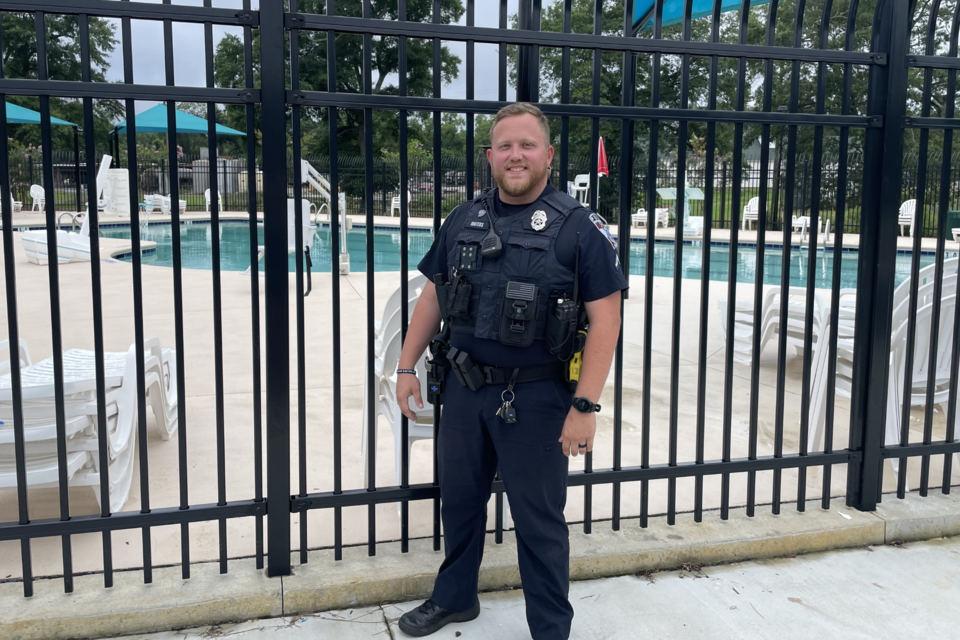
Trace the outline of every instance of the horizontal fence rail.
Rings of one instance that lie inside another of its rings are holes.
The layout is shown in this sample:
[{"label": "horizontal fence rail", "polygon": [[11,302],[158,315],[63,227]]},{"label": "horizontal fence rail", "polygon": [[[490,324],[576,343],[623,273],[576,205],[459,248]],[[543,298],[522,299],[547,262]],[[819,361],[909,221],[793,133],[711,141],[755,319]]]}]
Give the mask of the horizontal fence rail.
[{"label": "horizontal fence rail", "polygon": [[[648,526],[653,515],[729,518],[732,509],[829,507],[836,498],[867,512],[887,493],[949,491],[957,481],[957,381],[960,377],[959,152],[953,145],[960,3],[883,0],[772,0],[696,19],[688,0],[678,24],[667,24],[660,0],[648,25],[633,25],[633,0],[611,12],[608,5],[520,0],[516,15],[494,0],[380,5],[312,0],[244,0],[240,9],[98,0],[0,1],[0,45],[7,45],[14,25],[36,33],[36,71],[0,67],[0,206],[9,369],[0,381],[0,501],[17,519],[0,523],[0,548],[30,597],[37,577],[59,575],[69,593],[77,571],[101,570],[108,588],[117,569],[137,568],[149,583],[154,566],[216,561],[224,574],[235,557],[250,556],[272,576],[287,575],[316,548],[365,545],[370,556],[385,542],[425,537],[441,548],[438,442],[441,408],[410,424],[391,397],[398,357],[420,289],[416,264],[450,211],[496,184],[486,157],[491,116],[513,100],[536,102],[548,116],[556,155],[549,178],[613,225],[620,264],[632,287],[621,304],[622,326],[596,450],[573,464],[566,516],[589,534],[595,526]],[[135,82],[133,40],[145,23],[155,30],[164,84]],[[204,70],[202,86],[186,86],[174,55],[182,25],[195,27]],[[51,21],[62,21],[82,52],[74,78],[60,64]],[[113,19],[123,82],[105,82],[100,44]],[[510,526],[504,481],[493,481],[492,530],[498,543]],[[162,103],[165,127],[137,125],[147,100]],[[184,105],[207,122],[203,134],[177,130]],[[7,122],[10,105],[39,107],[37,124]],[[233,141],[217,133],[218,122],[247,132]],[[130,225],[128,238],[103,232],[115,224]],[[83,121],[65,133],[53,116]],[[390,69],[376,68],[385,50],[397,58]],[[600,176],[600,137],[610,153]],[[75,233],[57,235],[65,213]],[[449,81],[460,73],[467,81],[460,93]]]}]

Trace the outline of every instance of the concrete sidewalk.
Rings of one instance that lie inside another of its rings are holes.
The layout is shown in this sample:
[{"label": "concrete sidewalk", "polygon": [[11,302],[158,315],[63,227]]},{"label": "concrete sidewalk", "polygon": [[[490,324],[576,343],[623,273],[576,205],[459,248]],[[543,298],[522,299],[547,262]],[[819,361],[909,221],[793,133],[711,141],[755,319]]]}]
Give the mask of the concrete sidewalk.
[{"label": "concrete sidewalk", "polygon": [[[682,570],[572,583],[570,596],[576,612],[571,638],[585,640],[623,638],[759,639],[910,638],[960,638],[960,616],[956,604],[960,598],[960,537],[894,546],[877,546],[709,567],[687,566]],[[395,625],[400,615],[420,602],[410,602],[292,617],[128,637],[128,640],[195,640],[228,636],[251,640],[351,640],[363,638],[407,638]],[[481,594],[482,616],[471,623],[449,625],[431,638],[443,639],[521,640],[529,638],[521,590]]]}]

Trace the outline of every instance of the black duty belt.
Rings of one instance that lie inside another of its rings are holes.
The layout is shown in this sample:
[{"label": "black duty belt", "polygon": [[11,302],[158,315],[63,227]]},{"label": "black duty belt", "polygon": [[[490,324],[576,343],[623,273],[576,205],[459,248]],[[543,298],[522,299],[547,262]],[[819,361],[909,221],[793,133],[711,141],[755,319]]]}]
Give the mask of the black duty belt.
[{"label": "black duty belt", "polygon": [[[546,364],[520,368],[515,381],[516,384],[538,381],[562,376],[564,371],[564,362]],[[496,367],[484,365],[478,365],[483,373],[484,382],[489,385],[503,385],[509,383],[516,368],[508,367]]]},{"label": "black duty belt", "polygon": [[446,355],[452,370],[460,384],[474,391],[478,390],[487,385],[510,385],[531,382],[563,376],[564,363],[558,362],[521,368],[511,367],[496,367],[474,362],[468,354],[454,347],[450,347]]}]

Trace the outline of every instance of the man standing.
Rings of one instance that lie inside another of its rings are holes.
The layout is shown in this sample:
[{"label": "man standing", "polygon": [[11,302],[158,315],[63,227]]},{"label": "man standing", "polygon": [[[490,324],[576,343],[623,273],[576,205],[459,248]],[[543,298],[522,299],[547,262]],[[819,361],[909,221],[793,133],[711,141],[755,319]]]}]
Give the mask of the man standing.
[{"label": "man standing", "polygon": [[620,328],[621,292],[628,286],[620,267],[615,244],[602,218],[548,183],[553,154],[546,118],[536,106],[519,102],[503,108],[493,120],[488,157],[498,188],[460,206],[449,215],[418,269],[428,278],[411,320],[398,368],[397,401],[407,418],[416,419],[408,399],[423,407],[415,366],[444,321],[444,333],[434,339],[432,365],[446,372],[438,447],[445,555],[431,599],[401,618],[399,628],[412,637],[429,635],[448,623],[470,621],[479,615],[478,582],[492,481],[499,465],[515,524],[519,563],[530,631],[534,640],[567,640],[574,611],[569,602],[569,540],[564,515],[569,457],[592,451],[600,395],[609,371]]}]

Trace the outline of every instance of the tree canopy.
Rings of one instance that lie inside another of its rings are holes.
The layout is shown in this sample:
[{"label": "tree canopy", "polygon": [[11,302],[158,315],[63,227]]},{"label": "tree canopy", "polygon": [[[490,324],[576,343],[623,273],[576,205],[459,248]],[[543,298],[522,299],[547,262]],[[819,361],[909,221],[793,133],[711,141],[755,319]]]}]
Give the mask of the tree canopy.
[{"label": "tree canopy", "polygon": [[[0,16],[2,23],[2,61],[4,78],[38,78],[36,28],[34,14],[3,12]],[[79,81],[82,77],[78,16],[47,14],[45,20],[47,48],[49,79]],[[109,56],[117,45],[113,24],[105,19],[89,18],[91,77],[94,82],[105,82]],[[122,105],[117,101],[100,99],[94,101],[95,130],[93,134],[98,148],[106,148],[108,136],[114,122],[123,116]],[[51,115],[83,126],[83,101],[51,98]],[[8,128],[8,134],[20,147],[39,146],[41,138],[40,126],[16,125]],[[69,127],[53,127],[54,148],[68,150],[73,150],[73,134]],[[33,110],[39,110],[39,97],[10,96],[8,101]]]}]

